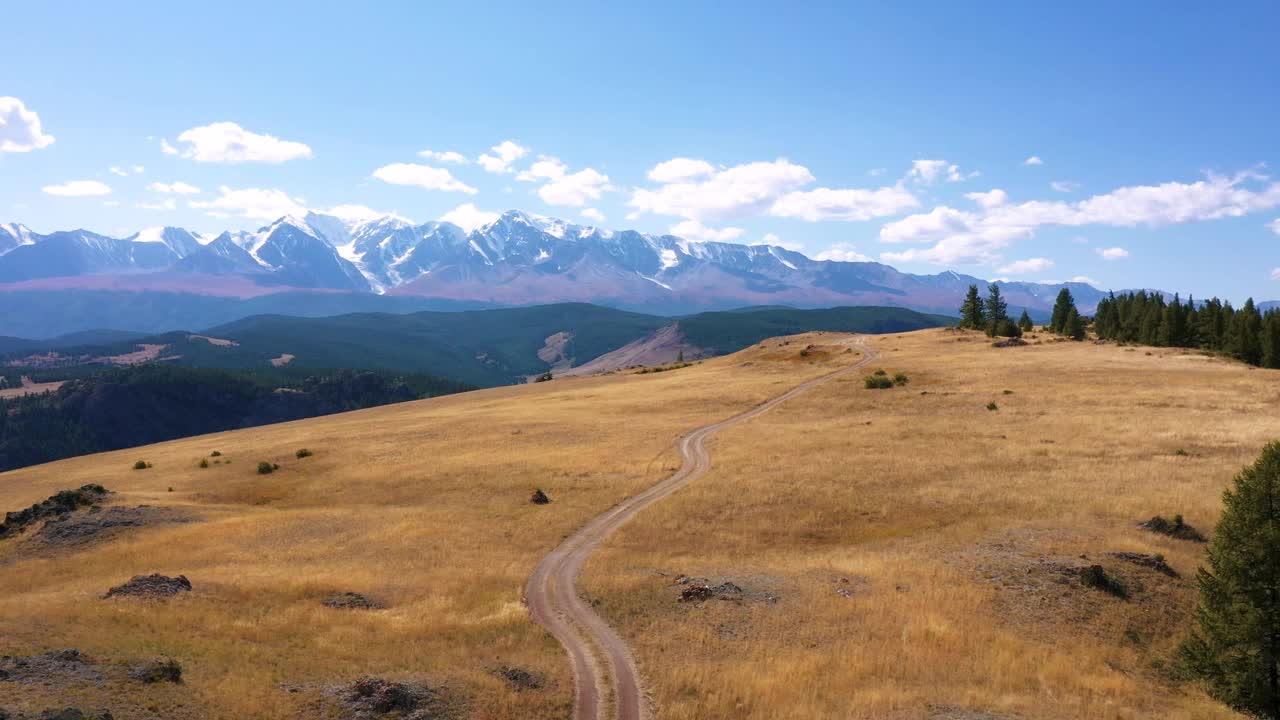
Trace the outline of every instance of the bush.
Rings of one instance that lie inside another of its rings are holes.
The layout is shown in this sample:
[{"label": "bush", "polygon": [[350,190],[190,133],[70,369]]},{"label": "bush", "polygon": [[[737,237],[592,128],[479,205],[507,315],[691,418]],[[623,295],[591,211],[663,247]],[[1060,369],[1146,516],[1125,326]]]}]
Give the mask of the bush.
[{"label": "bush", "polygon": [[551,371],[547,370],[536,378],[534,382],[545,382],[553,380],[553,375]]},{"label": "bush", "polygon": [[885,370],[881,369],[878,369],[874,371],[873,375],[880,377],[886,376],[887,374]]},{"label": "bush", "polygon": [[210,457],[219,457],[223,454],[219,451],[215,450],[216,451],[211,452]]},{"label": "bush", "polygon": [[208,468],[210,464],[207,458],[202,458],[197,465],[201,468]]},{"label": "bush", "polygon": [[1082,584],[1088,587],[1101,590],[1119,598],[1128,598],[1128,592],[1124,585],[1117,579],[1107,574],[1102,566],[1095,564],[1083,569],[1080,575]]},{"label": "bush", "polygon": [[893,380],[883,374],[877,375],[874,374],[864,377],[864,384],[866,389],[888,389],[894,386]]},{"label": "bush", "polygon": [[135,667],[130,674],[132,678],[148,684],[161,682],[182,683],[182,669],[179,663],[171,659],[151,662]]},{"label": "bush", "polygon": [[1010,389],[1006,389],[1002,391],[1002,394],[1006,395],[1010,395],[1014,394],[1014,391]]},{"label": "bush", "polygon": [[986,409],[989,411],[994,411],[998,410],[998,405],[993,400],[986,405]]},{"label": "bush", "polygon": [[151,464],[143,460],[138,460],[133,467],[134,470],[144,470],[152,467]]},{"label": "bush", "polygon": [[263,461],[258,463],[257,472],[262,475],[271,474],[279,466],[269,462]]},{"label": "bush", "polygon": [[893,383],[898,386],[905,386],[909,381],[909,377],[905,373],[899,372],[895,373],[892,379]]},{"label": "bush", "polygon": [[296,458],[300,459],[312,456],[314,454],[308,449],[304,448],[300,449],[296,452]]}]

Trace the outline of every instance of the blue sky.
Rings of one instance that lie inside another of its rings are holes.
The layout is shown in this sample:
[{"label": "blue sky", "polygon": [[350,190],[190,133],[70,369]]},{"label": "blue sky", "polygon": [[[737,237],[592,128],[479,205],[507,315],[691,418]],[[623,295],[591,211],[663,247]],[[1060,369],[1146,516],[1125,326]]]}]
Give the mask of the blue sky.
[{"label": "blue sky", "polygon": [[750,243],[775,242],[821,257],[877,259],[914,273],[955,269],[981,276],[1037,280],[1088,278],[1101,287],[1156,287],[1234,299],[1280,297],[1280,111],[1280,59],[1274,43],[1280,5],[1237,3],[1228,8],[1188,3],[914,3],[791,5],[376,3],[365,9],[345,3],[100,4],[47,2],[7,6],[6,59],[0,71],[0,185],[0,222],[19,221],[38,231],[84,227],[115,235],[161,224],[207,231],[261,226],[275,212],[299,208],[394,212],[419,222],[447,217],[476,223],[494,211],[517,208],[590,224]]}]

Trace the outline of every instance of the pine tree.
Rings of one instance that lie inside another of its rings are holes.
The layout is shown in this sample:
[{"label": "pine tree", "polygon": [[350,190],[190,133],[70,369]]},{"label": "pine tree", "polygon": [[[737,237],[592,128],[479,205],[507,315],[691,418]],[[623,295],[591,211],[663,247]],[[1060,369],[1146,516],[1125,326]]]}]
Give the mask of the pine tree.
[{"label": "pine tree", "polygon": [[1268,311],[1263,320],[1262,340],[1263,356],[1263,366],[1269,368],[1280,368],[1280,310],[1273,309]]},{"label": "pine tree", "polygon": [[976,285],[970,285],[960,310],[961,320],[958,327],[977,330],[985,328],[986,320],[982,302]]},{"label": "pine tree", "polygon": [[1058,295],[1052,313],[1050,325],[1050,331],[1056,333],[1063,333],[1066,323],[1067,317],[1071,309],[1075,307],[1074,299],[1069,289],[1064,287]]},{"label": "pine tree", "polygon": [[1003,299],[998,284],[992,283],[989,287],[986,303],[986,318],[988,335],[996,335],[1009,320],[1007,309],[1007,302]]},{"label": "pine tree", "polygon": [[1085,339],[1085,326],[1083,320],[1074,306],[1069,309],[1062,333],[1074,340],[1080,341]]},{"label": "pine tree", "polygon": [[1270,443],[1252,466],[1244,468],[1234,479],[1232,488],[1223,493],[1224,509],[1206,553],[1209,567],[1199,569],[1197,577],[1200,595],[1196,616],[1197,627],[1180,649],[1187,668],[1204,681],[1213,697],[1245,712],[1271,718],[1280,718],[1280,443]]},{"label": "pine tree", "polygon": [[1018,321],[1018,326],[1021,331],[1026,332],[1031,332],[1034,328],[1033,323],[1026,309],[1024,309]]}]

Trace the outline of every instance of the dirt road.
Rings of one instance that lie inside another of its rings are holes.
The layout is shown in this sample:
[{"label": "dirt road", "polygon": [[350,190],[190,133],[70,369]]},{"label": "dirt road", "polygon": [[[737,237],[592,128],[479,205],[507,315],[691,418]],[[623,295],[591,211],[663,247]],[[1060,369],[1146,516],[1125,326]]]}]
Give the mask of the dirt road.
[{"label": "dirt road", "polygon": [[642,720],[650,716],[640,683],[640,675],[629,648],[616,632],[579,596],[575,583],[588,556],[607,536],[639,512],[703,475],[710,466],[710,456],[704,445],[706,438],[718,431],[760,415],[800,393],[851,372],[880,357],[877,353],[858,338],[847,343],[862,350],[862,358],[852,365],[808,381],[741,414],[692,431],[677,441],[683,463],[677,472],[647,490],[628,499],[595,518],[547,555],[533,572],[525,595],[532,618],[560,641],[568,653],[574,673],[576,689],[574,720]]}]

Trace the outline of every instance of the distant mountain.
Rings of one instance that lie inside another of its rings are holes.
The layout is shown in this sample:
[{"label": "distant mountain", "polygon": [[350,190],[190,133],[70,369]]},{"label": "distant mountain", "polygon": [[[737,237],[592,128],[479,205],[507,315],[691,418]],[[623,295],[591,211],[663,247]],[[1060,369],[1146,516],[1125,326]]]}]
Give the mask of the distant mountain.
[{"label": "distant mountain", "polygon": [[[857,305],[892,306],[953,314],[969,284],[986,284],[985,280],[952,272],[915,276],[875,262],[818,261],[779,246],[690,241],[679,237],[583,226],[513,210],[470,232],[450,223],[434,222],[416,225],[392,216],[357,222],[319,214],[282,218],[254,232],[229,232],[206,238],[179,228],[154,228],[120,240],[82,230],[41,235],[18,225],[0,225],[0,290],[116,288],[149,289],[244,296],[291,290],[338,291],[510,306],[552,302],[589,302],[628,309],[673,314],[758,305],[821,307]],[[1012,309],[1046,314],[1063,284],[1001,282]],[[1084,283],[1068,283],[1082,310],[1090,312],[1104,293]],[[91,318],[94,326],[119,326]]]}]

